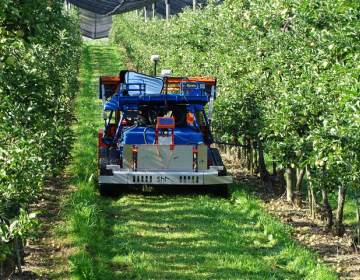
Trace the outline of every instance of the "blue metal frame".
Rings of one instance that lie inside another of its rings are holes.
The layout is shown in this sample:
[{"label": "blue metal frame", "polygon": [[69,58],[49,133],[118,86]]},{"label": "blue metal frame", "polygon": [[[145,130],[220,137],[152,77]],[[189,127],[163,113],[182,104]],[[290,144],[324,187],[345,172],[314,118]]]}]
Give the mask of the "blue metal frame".
[{"label": "blue metal frame", "polygon": [[113,139],[110,139],[112,140],[106,138],[106,137],[108,130],[110,122],[111,121],[114,110],[111,110],[111,111],[105,126],[105,130],[103,135],[102,138],[102,142],[108,145],[114,144],[113,143]]},{"label": "blue metal frame", "polygon": [[[124,96],[124,92],[140,92],[139,96],[145,95],[146,89],[146,84],[142,83],[120,83],[120,89],[118,93],[114,95],[123,97]],[[131,87],[135,87],[133,86],[138,86],[138,88],[129,88]]]},{"label": "blue metal frame", "polygon": [[[119,90],[106,104],[105,109],[111,111],[108,119],[106,123],[105,131],[102,140],[106,145],[113,145],[117,143],[123,124],[122,126],[123,121],[126,117],[128,110],[138,110],[139,105],[143,105],[151,103],[156,103],[158,104],[164,102],[165,98],[165,94],[147,95],[146,92],[146,84],[142,83],[120,83]],[[195,111],[202,111],[208,130],[210,139],[204,139],[204,143],[208,145],[212,144],[214,142],[210,127],[210,125],[206,115],[204,106],[209,102],[210,96],[205,93],[205,83],[201,82],[184,81],[180,83],[180,93],[174,94],[168,94],[167,98],[169,103],[182,104],[187,104],[187,110],[194,114],[194,127],[201,133],[199,121],[196,116]],[[110,138],[106,137],[111,118],[113,117],[113,112],[118,110],[123,112],[116,130],[115,136]],[[135,96],[129,96],[125,93],[130,91],[137,91],[140,93]],[[137,85],[137,89],[133,87]]]},{"label": "blue metal frame", "polygon": [[205,90],[205,83],[203,82],[199,82],[195,81],[197,82],[181,82],[180,85],[180,94],[183,95],[202,96],[206,95]]}]

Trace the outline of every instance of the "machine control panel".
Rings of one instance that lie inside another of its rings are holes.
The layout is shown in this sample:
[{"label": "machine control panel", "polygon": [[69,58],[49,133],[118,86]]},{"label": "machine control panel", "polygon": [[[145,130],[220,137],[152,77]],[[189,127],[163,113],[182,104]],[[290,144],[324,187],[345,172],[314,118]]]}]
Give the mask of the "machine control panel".
[{"label": "machine control panel", "polygon": [[175,128],[175,119],[172,117],[157,117],[157,122],[156,126],[158,129],[171,128]]}]

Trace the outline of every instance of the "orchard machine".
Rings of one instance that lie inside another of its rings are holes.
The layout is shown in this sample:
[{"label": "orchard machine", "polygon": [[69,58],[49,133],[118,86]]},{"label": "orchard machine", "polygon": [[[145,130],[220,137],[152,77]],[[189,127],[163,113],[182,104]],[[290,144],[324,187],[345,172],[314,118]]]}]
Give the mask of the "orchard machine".
[{"label": "orchard machine", "polygon": [[[169,70],[162,70],[162,77],[150,76],[132,71],[124,70],[117,76],[103,76],[99,78],[99,97],[102,101],[105,124],[105,129],[99,131],[99,185],[101,193],[118,192],[125,186],[154,186],[165,185],[169,187],[194,186],[203,186],[216,195],[227,196],[228,183],[232,183],[232,177],[226,175],[226,170],[218,150],[210,147],[214,142],[210,127],[213,101],[216,97],[216,78],[208,77],[172,77]],[[205,114],[204,106],[209,102],[209,117]],[[151,56],[155,63],[156,74],[156,62],[160,56]]]}]

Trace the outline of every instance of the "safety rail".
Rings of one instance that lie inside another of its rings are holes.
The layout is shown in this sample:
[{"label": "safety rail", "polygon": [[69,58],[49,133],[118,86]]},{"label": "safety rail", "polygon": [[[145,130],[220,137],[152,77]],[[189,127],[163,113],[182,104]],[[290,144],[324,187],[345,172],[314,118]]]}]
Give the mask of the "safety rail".
[{"label": "safety rail", "polygon": [[180,94],[183,95],[190,95],[201,96],[206,95],[205,90],[205,82],[203,82],[184,80],[186,81],[184,81],[180,83]]},{"label": "safety rail", "polygon": [[144,83],[120,83],[119,92],[119,96],[128,96],[126,95],[133,96],[140,96],[145,95],[146,91],[146,84]]},{"label": "safety rail", "polygon": [[[99,78],[99,99],[103,99],[103,95],[107,99],[112,96],[115,95],[119,96],[121,92],[125,91],[132,92],[134,96],[147,95],[159,95],[165,91],[166,87],[165,85],[156,92],[153,89],[153,85],[147,86],[145,82],[139,83],[125,83],[121,81],[119,76],[103,76]],[[167,87],[168,93],[181,93],[182,89],[180,84],[185,83],[189,84],[183,87],[190,88],[193,82],[205,84],[205,91],[206,95],[213,95],[215,100],[216,92],[216,77],[167,77]],[[135,89],[130,86],[139,85],[139,84],[143,85],[147,88],[143,89],[138,87]],[[202,87],[204,85],[199,86],[197,85],[194,89],[190,89],[190,91],[200,87],[203,94]],[[124,89],[120,88],[122,84],[129,85]],[[137,90],[138,94],[134,94]],[[180,94],[183,95],[190,95],[188,94]],[[127,94],[122,95],[126,96]],[[152,92],[149,94],[147,93]]]},{"label": "safety rail", "polygon": [[[180,83],[180,87],[177,88],[177,92],[181,95],[204,96],[206,95],[205,88],[205,82],[192,81],[184,80],[186,81]],[[130,96],[137,96],[154,95],[152,94],[147,94],[146,91],[146,84],[144,83],[120,83],[119,91],[117,95],[121,97]],[[164,91],[160,93],[164,95]]]}]

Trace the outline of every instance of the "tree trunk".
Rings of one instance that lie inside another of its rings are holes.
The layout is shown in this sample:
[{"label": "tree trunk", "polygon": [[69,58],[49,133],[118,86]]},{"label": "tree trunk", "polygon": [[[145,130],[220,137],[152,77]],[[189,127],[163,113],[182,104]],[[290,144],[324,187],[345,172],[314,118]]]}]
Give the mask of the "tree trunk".
[{"label": "tree trunk", "polygon": [[303,178],[305,174],[305,168],[304,168],[302,169],[301,169],[298,175],[297,182],[295,188],[296,191],[301,192],[301,185]]},{"label": "tree trunk", "polygon": [[326,225],[328,230],[332,230],[331,229],[334,223],[333,222],[333,217],[332,208],[330,204],[329,204],[327,192],[323,187],[322,191],[323,205],[323,211],[322,216],[323,220],[325,220],[327,224]]},{"label": "tree trunk", "polygon": [[324,205],[329,205],[328,197],[327,192],[323,187],[322,192],[322,198]]},{"label": "tree trunk", "polygon": [[251,143],[250,139],[246,139],[246,145],[250,147],[247,147],[246,150],[246,166],[248,171],[251,171],[252,160],[252,156],[251,147],[250,149]]},{"label": "tree trunk", "polygon": [[258,135],[256,138],[258,150],[259,158],[259,168],[260,176],[264,182],[269,182],[270,178],[269,173],[266,168],[266,166],[264,156],[262,144],[260,139]]},{"label": "tree trunk", "polygon": [[356,245],[356,241],[354,245],[355,246],[355,250],[357,253],[357,245],[358,243],[359,245],[360,239],[360,215],[358,199],[357,192],[357,188],[355,188],[355,204],[356,208],[357,224],[357,244]]},{"label": "tree trunk", "polygon": [[277,168],[275,160],[273,160],[272,165],[272,175],[275,176],[277,175],[277,169],[276,171]]},{"label": "tree trunk", "polygon": [[16,259],[16,263],[18,270],[19,273],[22,273],[22,269],[21,264],[23,261],[24,256],[23,249],[22,241],[19,237],[15,237],[14,240],[14,248]]},{"label": "tree trunk", "polygon": [[333,230],[333,234],[341,237],[345,232],[345,228],[343,224],[343,219],[344,207],[346,195],[346,188],[344,185],[340,185],[342,186],[339,186],[338,195],[338,204],[337,211],[335,219],[335,224]]},{"label": "tree trunk", "polygon": [[311,188],[312,187],[308,186],[308,198],[309,210],[309,214],[313,217],[314,215],[313,206],[312,195]]},{"label": "tree trunk", "polygon": [[288,166],[286,170],[286,183],[287,197],[287,201],[293,203],[294,201],[294,193],[296,181],[295,171],[296,170]]},{"label": "tree trunk", "polygon": [[314,220],[315,218],[315,213],[316,197],[314,196],[314,192],[312,186],[312,184],[310,180],[311,176],[311,173],[308,165],[306,165],[306,173],[308,181],[308,190],[309,206],[309,210],[310,214]]},{"label": "tree trunk", "polygon": [[245,146],[247,145],[246,138],[244,135],[242,139],[243,141],[243,143],[242,143],[244,147],[242,147],[242,158],[246,159],[247,152],[247,148]]},{"label": "tree trunk", "polygon": [[310,189],[311,193],[311,198],[312,206],[311,204],[312,212],[312,218],[315,219],[316,217],[316,211],[317,199],[313,188]]},{"label": "tree trunk", "polygon": [[[240,161],[241,159],[241,148],[239,147],[234,147],[234,154],[233,152],[236,161]],[[233,143],[238,145],[241,143],[239,142],[237,137],[234,137],[233,139]]]},{"label": "tree trunk", "polygon": [[301,208],[302,206],[302,200],[301,185],[305,172],[305,168],[304,168],[299,171],[299,169],[297,169],[297,178],[295,187],[295,191],[293,193],[293,198],[294,204],[297,208]]},{"label": "tree trunk", "polygon": [[253,159],[254,160],[253,163],[253,173],[258,174],[259,172],[259,166],[258,155],[257,142],[254,141],[253,144],[254,148],[253,150],[254,154]]}]

